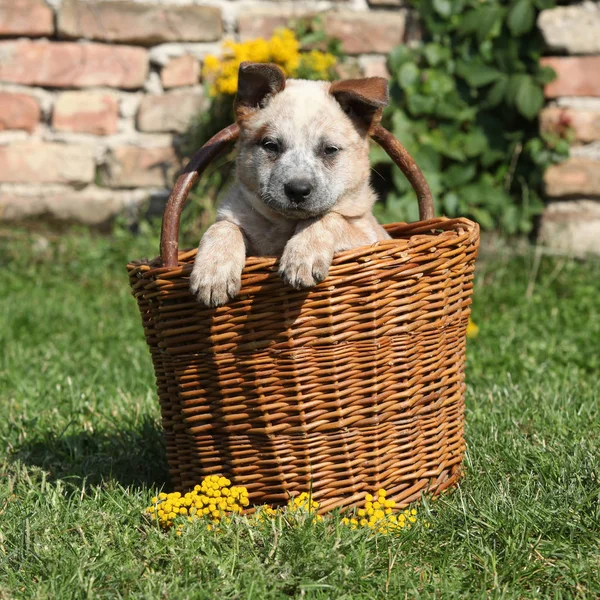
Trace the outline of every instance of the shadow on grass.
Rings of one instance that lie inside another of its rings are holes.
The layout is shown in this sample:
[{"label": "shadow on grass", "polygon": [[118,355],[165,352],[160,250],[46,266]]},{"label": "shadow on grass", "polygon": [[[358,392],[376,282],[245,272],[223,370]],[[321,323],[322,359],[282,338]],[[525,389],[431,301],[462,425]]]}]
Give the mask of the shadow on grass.
[{"label": "shadow on grass", "polygon": [[168,484],[169,478],[162,428],[154,420],[147,418],[131,427],[112,431],[84,431],[61,434],[50,432],[43,438],[38,437],[17,447],[13,453],[13,459],[18,460],[27,465],[40,467],[47,472],[51,480],[64,480],[76,485],[84,481],[90,485],[115,482],[125,487],[161,487]]}]

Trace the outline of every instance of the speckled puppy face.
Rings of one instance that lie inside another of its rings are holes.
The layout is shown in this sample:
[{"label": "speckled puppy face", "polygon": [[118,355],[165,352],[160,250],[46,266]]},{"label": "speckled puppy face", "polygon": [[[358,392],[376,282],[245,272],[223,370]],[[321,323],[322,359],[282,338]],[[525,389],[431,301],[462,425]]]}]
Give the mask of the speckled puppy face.
[{"label": "speckled puppy face", "polygon": [[302,219],[321,215],[331,210],[339,199],[362,184],[369,177],[368,137],[364,131],[360,131],[330,92],[331,83],[300,80],[287,80],[285,89],[269,98],[265,107],[255,111],[240,122],[241,132],[237,163],[238,180],[256,195],[259,200],[272,210],[289,218]]}]

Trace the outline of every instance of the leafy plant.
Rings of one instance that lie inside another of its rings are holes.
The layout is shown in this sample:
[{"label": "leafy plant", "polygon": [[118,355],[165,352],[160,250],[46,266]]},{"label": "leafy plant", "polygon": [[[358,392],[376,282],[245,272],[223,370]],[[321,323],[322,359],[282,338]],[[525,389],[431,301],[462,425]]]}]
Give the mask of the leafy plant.
[{"label": "leafy plant", "polygon": [[[384,123],[407,148],[425,174],[437,203],[436,214],[471,216],[487,229],[500,228],[509,234],[530,232],[535,215],[543,209],[540,194],[544,169],[568,155],[569,139],[539,134],[537,117],[544,103],[543,86],[555,77],[553,70],[540,65],[543,41],[535,23],[539,11],[555,4],[551,0],[410,0],[420,16],[426,41],[417,47],[397,46],[390,55],[391,105],[384,115]],[[378,148],[374,148],[372,158],[376,171],[390,176],[392,186],[384,203],[376,207],[382,220],[418,220],[416,201],[408,183],[397,169],[389,169],[390,159]]]}]

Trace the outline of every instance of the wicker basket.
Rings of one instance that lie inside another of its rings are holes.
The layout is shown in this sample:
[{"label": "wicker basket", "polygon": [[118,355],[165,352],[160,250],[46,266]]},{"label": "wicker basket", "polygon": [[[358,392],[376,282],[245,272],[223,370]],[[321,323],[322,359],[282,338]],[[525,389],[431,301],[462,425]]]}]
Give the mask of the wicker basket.
[{"label": "wicker basket", "polygon": [[210,160],[239,134],[234,124],[210,140],[195,156],[177,182],[165,211],[160,257],[150,262],[135,261],[128,265],[131,286],[138,303],[156,374],[172,484],[183,492],[209,474],[221,474],[248,488],[252,503],[282,504],[295,494],[311,489],[323,512],[356,504],[365,492],[384,487],[400,507],[424,493],[438,493],[458,480],[463,455],[465,339],[472,293],[474,264],[479,242],[479,227],[468,219],[434,219],[431,196],[418,168],[396,139],[379,126],[373,135],[408,177],[419,198],[421,222],[386,226],[394,239],[336,254],[328,279],[309,291],[294,291],[278,277],[275,257],[247,258],[240,297],[223,307],[214,310],[199,305],[187,287],[196,251],[177,252],[179,217],[187,194]]}]

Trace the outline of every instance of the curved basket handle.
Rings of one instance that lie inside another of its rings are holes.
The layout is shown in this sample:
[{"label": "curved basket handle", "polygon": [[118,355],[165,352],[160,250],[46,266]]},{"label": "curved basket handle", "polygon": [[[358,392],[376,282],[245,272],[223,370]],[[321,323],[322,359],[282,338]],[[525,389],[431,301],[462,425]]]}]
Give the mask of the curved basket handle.
[{"label": "curved basket handle", "polygon": [[[178,244],[180,220],[184,204],[191,189],[198,180],[208,165],[229,143],[238,139],[240,131],[238,124],[232,124],[215,135],[195,154],[178,178],[169,198],[164,211],[161,231],[160,254],[163,267],[172,268],[178,266]],[[415,191],[418,199],[420,221],[434,218],[433,199],[428,185],[421,171],[403,145],[386,129],[378,125],[370,135],[386,152],[407,178]]]}]

